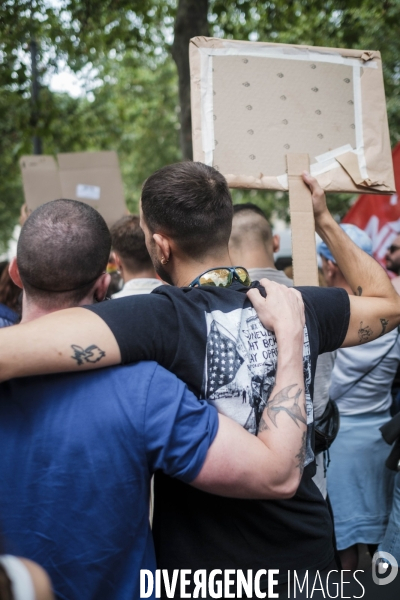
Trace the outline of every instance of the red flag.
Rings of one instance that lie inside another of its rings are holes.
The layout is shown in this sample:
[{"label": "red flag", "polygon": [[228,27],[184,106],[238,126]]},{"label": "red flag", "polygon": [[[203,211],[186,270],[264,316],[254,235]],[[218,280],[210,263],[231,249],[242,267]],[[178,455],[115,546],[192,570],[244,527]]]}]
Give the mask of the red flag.
[{"label": "red flag", "polygon": [[[383,267],[385,267],[384,257],[387,249],[391,244],[396,236],[400,233],[400,200],[397,194],[391,196],[387,195],[378,195],[362,194],[341,221],[344,223],[351,223],[366,231],[373,243],[373,254]],[[400,190],[400,142],[392,152],[396,189]]]}]

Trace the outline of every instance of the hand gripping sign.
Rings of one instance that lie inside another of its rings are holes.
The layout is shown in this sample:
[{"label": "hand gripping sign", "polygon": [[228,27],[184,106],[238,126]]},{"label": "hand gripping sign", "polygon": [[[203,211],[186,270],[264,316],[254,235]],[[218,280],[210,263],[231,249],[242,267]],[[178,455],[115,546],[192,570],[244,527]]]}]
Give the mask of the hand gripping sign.
[{"label": "hand gripping sign", "polygon": [[297,285],[317,283],[316,257],[311,196],[301,179],[301,172],[308,169],[326,192],[346,192],[393,193],[395,189],[382,74],[382,65],[379,52],[236,41],[197,37],[190,42],[191,90],[194,159],[217,168],[226,178],[230,187],[289,191],[291,214],[295,281]]}]

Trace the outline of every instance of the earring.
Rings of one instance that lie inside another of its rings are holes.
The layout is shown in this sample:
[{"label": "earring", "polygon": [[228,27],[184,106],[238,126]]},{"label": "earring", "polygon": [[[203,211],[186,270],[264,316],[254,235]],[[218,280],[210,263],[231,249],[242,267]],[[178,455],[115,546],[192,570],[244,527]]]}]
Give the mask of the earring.
[{"label": "earring", "polygon": [[163,256],[161,259],[161,263],[162,265],[166,265],[169,261],[169,259],[167,259]]}]

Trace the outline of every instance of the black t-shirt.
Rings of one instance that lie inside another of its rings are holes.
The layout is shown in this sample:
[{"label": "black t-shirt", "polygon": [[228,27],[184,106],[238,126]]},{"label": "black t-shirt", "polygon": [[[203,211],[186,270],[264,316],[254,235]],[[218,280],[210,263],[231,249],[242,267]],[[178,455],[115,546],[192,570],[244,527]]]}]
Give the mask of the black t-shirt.
[{"label": "black t-shirt", "polygon": [[[159,569],[281,569],[280,580],[285,581],[285,570],[322,569],[333,559],[332,522],[325,502],[312,480],[316,470],[312,446],[312,406],[313,382],[318,354],[334,350],[341,346],[347,333],[350,311],[348,294],[343,289],[304,287],[299,289],[303,296],[306,315],[305,339],[303,356],[308,420],[308,438],[304,473],[296,495],[289,500],[242,500],[223,498],[202,492],[160,473],[156,474],[153,530]],[[249,289],[235,283],[229,288],[204,287],[194,288],[158,287],[149,295],[137,295],[87,307],[101,317],[111,329],[120,347],[123,363],[145,360],[154,360],[180,377],[196,395],[208,398],[219,411],[232,417],[252,433],[256,433],[260,417],[273,387],[277,361],[276,340],[274,335],[263,328],[245,293]]]}]

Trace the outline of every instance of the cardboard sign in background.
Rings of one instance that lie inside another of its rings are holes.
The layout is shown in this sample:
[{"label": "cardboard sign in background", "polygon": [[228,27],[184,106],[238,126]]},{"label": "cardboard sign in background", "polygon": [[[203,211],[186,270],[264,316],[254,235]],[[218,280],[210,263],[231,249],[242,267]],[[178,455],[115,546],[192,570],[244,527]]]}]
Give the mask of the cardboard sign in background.
[{"label": "cardboard sign in background", "polygon": [[49,201],[60,198],[64,198],[82,201],[99,211],[109,226],[127,213],[117,154],[111,150],[101,152],[63,153],[57,155],[58,162],[51,156],[23,156],[20,161],[25,198],[28,208],[32,210]]},{"label": "cardboard sign in background", "polygon": [[309,154],[311,172],[327,192],[355,192],[361,191],[391,193],[395,190],[380,54],[376,52],[236,41],[199,37],[191,40],[190,48],[193,139],[194,159],[216,167],[227,179],[230,187],[240,187],[288,190],[285,156],[289,153]]}]

